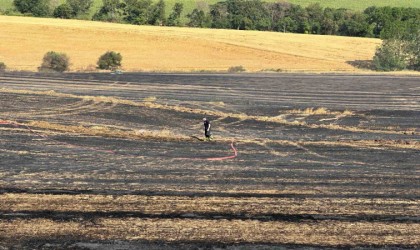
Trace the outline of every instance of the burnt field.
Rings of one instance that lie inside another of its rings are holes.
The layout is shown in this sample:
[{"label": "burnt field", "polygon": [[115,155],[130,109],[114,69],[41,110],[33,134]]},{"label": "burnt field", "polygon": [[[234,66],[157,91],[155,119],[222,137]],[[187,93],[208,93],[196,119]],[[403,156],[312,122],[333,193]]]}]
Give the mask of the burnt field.
[{"label": "burnt field", "polygon": [[[401,76],[268,74],[264,75],[166,74],[129,73],[120,75],[71,73],[60,75],[5,73],[0,76],[0,248],[81,249],[175,249],[220,248],[234,249],[317,248],[420,248],[420,77]],[[214,140],[209,142],[202,141],[202,117],[212,120]]]}]

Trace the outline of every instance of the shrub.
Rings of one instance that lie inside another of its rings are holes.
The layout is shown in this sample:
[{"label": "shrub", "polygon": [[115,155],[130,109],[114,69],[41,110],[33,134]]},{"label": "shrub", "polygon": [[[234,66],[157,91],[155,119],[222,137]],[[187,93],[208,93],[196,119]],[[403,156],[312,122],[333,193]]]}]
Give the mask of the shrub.
[{"label": "shrub", "polygon": [[242,72],[246,71],[244,67],[242,66],[232,66],[234,67],[230,67],[228,70],[229,73],[233,73]]},{"label": "shrub", "polygon": [[42,65],[39,67],[39,71],[46,71],[63,72],[68,70],[69,68],[69,59],[67,55],[63,53],[53,52],[55,51],[50,51],[45,54],[43,60]]},{"label": "shrub", "polygon": [[402,70],[406,68],[407,66],[406,60],[407,56],[404,52],[404,42],[400,40],[396,40],[392,39],[393,40],[385,40],[383,44],[376,51],[375,55],[373,59],[373,63],[376,69],[380,71],[389,71]]},{"label": "shrub", "polygon": [[0,72],[4,72],[6,69],[6,65],[2,62],[0,62]]},{"label": "shrub", "polygon": [[114,70],[120,67],[121,65],[122,58],[121,54],[113,51],[108,51],[100,57],[97,63],[99,69],[112,70]]}]

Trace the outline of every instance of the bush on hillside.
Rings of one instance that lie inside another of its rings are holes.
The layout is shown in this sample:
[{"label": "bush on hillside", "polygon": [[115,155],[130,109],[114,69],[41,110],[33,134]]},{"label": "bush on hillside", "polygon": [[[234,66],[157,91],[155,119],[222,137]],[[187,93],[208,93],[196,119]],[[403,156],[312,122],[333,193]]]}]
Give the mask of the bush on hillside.
[{"label": "bush on hillside", "polygon": [[402,41],[398,40],[385,40],[381,46],[377,50],[373,59],[373,63],[376,69],[380,71],[391,71],[402,70],[406,68],[407,66],[406,60],[406,56],[403,50]]},{"label": "bush on hillside", "polygon": [[407,23],[396,23],[390,27],[382,30],[381,34],[385,40],[383,42],[382,46],[378,48],[374,57],[373,62],[377,70],[384,71],[401,70],[407,68],[407,69],[420,70],[420,21],[416,21]]},{"label": "bush on hillside", "polygon": [[228,71],[230,73],[235,73],[242,72],[246,71],[244,67],[242,66],[233,66],[229,68]]},{"label": "bush on hillside", "polygon": [[100,57],[97,63],[99,69],[110,70],[114,70],[118,69],[121,65],[122,58],[121,54],[113,51],[108,51]]},{"label": "bush on hillside", "polygon": [[6,66],[5,63],[1,62],[0,63],[0,72],[4,72],[6,70]]},{"label": "bush on hillside", "polygon": [[52,51],[45,53],[42,64],[39,68],[39,71],[54,72],[63,72],[68,70],[70,65],[69,61],[69,57],[65,54]]}]

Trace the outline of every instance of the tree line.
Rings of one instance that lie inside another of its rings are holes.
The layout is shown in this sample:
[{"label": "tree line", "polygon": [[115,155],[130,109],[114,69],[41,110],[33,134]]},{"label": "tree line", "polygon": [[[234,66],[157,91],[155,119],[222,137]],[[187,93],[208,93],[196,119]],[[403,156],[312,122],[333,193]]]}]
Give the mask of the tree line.
[{"label": "tree line", "polygon": [[[370,7],[362,11],[355,11],[344,9],[324,8],[318,3],[309,5],[305,7],[285,2],[264,2],[260,0],[225,0],[209,6],[203,5],[194,9],[191,13],[185,15],[187,21],[183,22],[182,15],[184,5],[176,2],[168,16],[165,12],[167,6],[164,0],[155,1],[149,0],[103,0],[102,7],[92,16],[93,20],[141,25],[180,26],[226,29],[252,30],[313,34],[382,38],[385,43],[378,49],[374,59],[375,67],[382,70],[390,70],[394,69],[407,68],[419,69],[419,55],[420,9],[400,7]],[[35,16],[53,16],[57,18],[78,18],[89,13],[94,0],[69,0],[51,10],[50,0],[14,0],[14,5],[19,12]],[[386,68],[380,65],[384,60],[388,60]]]},{"label": "tree line", "polygon": [[[187,19],[186,23],[181,23],[183,8],[183,3],[177,2],[168,16],[165,12],[166,4],[164,0],[155,1],[149,0],[103,0],[102,7],[93,15],[92,19],[101,21],[125,23],[140,25],[146,24],[150,25],[183,26],[211,28],[271,31],[298,33],[333,35],[383,38],[382,33],[389,33],[395,25],[399,26],[403,23],[412,23],[420,19],[420,9],[399,7],[369,7],[362,12],[345,9],[324,8],[318,3],[312,4],[306,7],[285,2],[264,2],[260,0],[228,0],[219,2],[213,5],[199,7],[185,15]],[[59,18],[77,18],[88,13],[93,5],[93,0],[69,0],[51,10],[51,0],[14,0],[14,5],[19,12],[36,16],[53,16]]]}]

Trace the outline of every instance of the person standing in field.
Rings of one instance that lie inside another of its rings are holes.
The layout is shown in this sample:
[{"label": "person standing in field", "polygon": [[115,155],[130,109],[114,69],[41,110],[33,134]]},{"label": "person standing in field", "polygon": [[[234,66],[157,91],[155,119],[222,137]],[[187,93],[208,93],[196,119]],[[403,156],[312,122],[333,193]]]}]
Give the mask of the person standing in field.
[{"label": "person standing in field", "polygon": [[210,140],[209,141],[212,139],[211,136],[211,132],[210,130],[211,126],[210,122],[207,118],[203,118],[204,126],[204,132],[206,140]]}]

